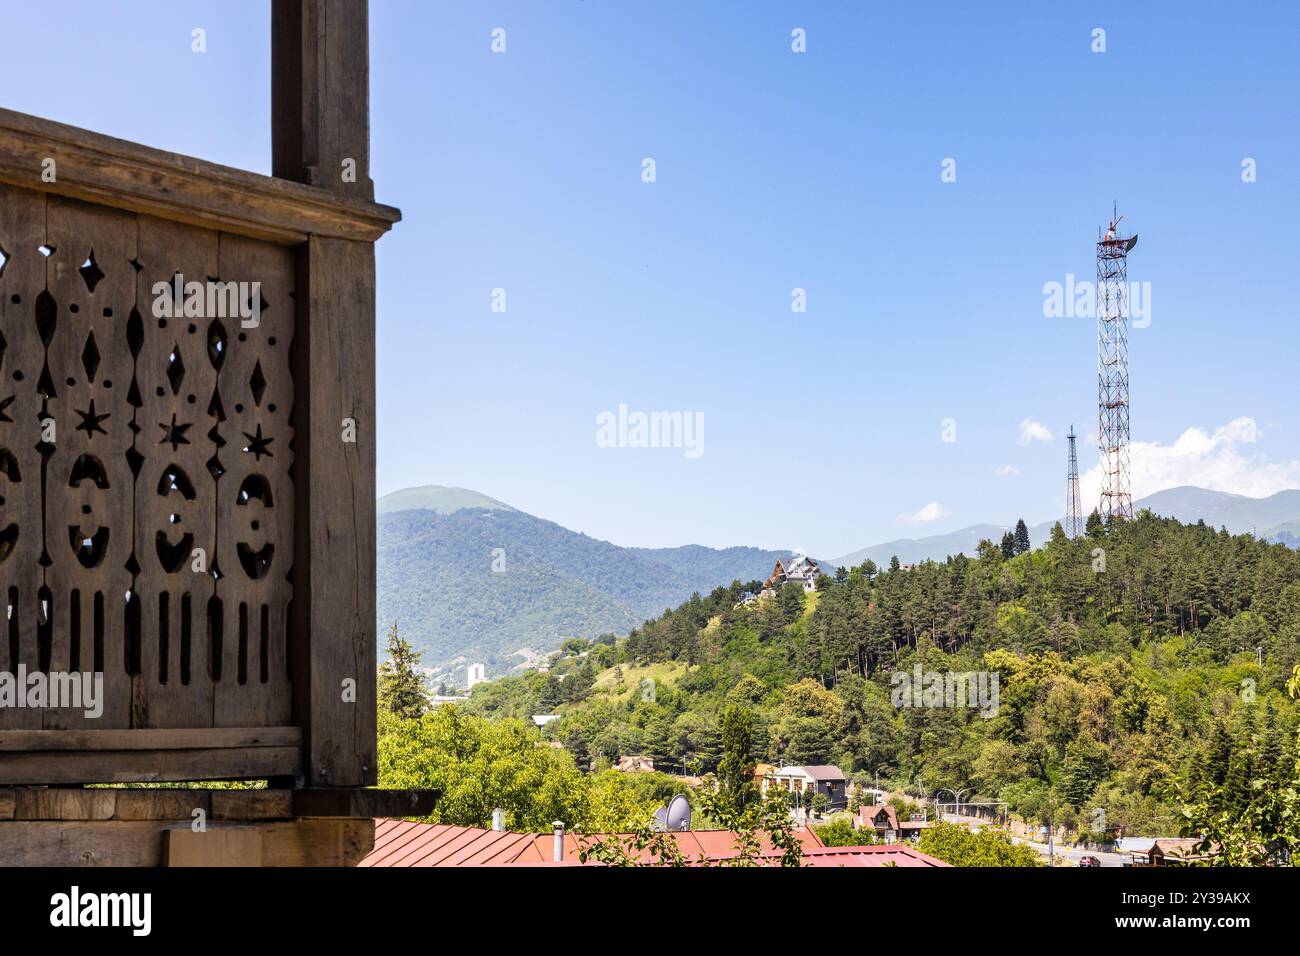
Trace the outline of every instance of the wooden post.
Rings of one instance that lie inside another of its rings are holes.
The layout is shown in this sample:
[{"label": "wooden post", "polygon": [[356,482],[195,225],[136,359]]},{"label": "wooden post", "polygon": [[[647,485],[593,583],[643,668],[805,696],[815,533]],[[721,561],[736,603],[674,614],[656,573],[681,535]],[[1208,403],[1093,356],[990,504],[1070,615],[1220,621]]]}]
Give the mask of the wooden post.
[{"label": "wooden post", "polygon": [[368,200],[375,196],[369,169],[368,0],[272,0],[272,53],[273,175]]},{"label": "wooden post", "polygon": [[[356,786],[376,783],[375,430],[375,317],[374,250],[371,242],[312,236],[299,248],[295,350],[295,532],[294,605],[289,639],[295,722],[304,728],[304,778],[310,786]],[[357,199],[374,198],[368,167],[368,0],[273,0],[273,174]]]}]

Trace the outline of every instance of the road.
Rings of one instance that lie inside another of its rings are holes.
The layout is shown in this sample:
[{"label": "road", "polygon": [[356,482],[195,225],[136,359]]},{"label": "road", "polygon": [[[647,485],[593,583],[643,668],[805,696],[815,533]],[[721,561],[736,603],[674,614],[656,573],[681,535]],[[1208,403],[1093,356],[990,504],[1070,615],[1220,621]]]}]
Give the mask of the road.
[{"label": "road", "polygon": [[[1127,856],[1123,854],[1077,849],[1058,844],[1054,851],[1056,857],[1066,859],[1076,863],[1085,856],[1097,857],[1102,867],[1122,867],[1127,860]],[[1013,834],[1009,834],[1013,842],[1030,847],[1044,857],[1049,855],[1048,844],[1035,841]],[[964,815],[959,816],[950,812],[943,815],[945,821],[959,823],[969,826],[978,825],[987,826],[989,821]]]},{"label": "road", "polygon": [[[1102,867],[1122,867],[1126,861],[1126,856],[1122,854],[1067,848],[1058,845],[1054,850],[1056,857],[1068,859],[1076,863],[1084,856],[1092,856],[1098,859]],[[1040,843],[1013,836],[1012,840],[1016,843],[1025,845],[1030,847],[1045,857],[1050,853],[1047,844]]]}]

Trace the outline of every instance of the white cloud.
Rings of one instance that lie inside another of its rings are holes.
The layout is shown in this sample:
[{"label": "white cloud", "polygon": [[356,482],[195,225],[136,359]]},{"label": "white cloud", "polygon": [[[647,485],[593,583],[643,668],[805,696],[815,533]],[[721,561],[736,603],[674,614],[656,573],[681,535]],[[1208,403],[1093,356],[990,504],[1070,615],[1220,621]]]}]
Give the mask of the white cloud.
[{"label": "white cloud", "polygon": [[[1251,452],[1260,432],[1255,421],[1248,417],[1240,417],[1210,432],[1198,427],[1189,427],[1170,445],[1153,442],[1131,442],[1130,447],[1130,472],[1132,496],[1135,500],[1167,488],[1189,485],[1253,497],[1265,497],[1284,489],[1300,487],[1300,460],[1271,461]],[[1096,502],[1100,496],[1101,473],[1098,463],[1081,476],[1081,495],[1085,503]]]},{"label": "white cloud", "polygon": [[1020,472],[1018,468],[1013,464],[1005,464],[995,469],[994,474],[1000,477],[1012,477],[1019,476]]},{"label": "white cloud", "polygon": [[1026,417],[1019,425],[1020,432],[1018,443],[1023,446],[1035,441],[1051,442],[1053,437],[1050,430],[1040,422]]},{"label": "white cloud", "polygon": [[937,502],[930,502],[912,514],[899,514],[896,520],[911,524],[923,524],[933,522],[949,516],[951,512]]}]

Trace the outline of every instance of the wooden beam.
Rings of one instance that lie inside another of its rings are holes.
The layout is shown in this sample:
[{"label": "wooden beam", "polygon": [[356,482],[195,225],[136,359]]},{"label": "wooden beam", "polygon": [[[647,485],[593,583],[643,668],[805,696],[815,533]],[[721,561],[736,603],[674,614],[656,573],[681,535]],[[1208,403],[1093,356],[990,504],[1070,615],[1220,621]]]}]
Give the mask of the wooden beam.
[{"label": "wooden beam", "polygon": [[365,786],[377,780],[375,414],[375,298],[373,245],[314,236],[300,251],[294,367],[297,396],[295,407],[295,550],[293,614],[290,629],[291,678],[294,695],[294,722],[304,728],[305,776],[309,786]]},{"label": "wooden beam", "polygon": [[142,728],[107,730],[26,730],[0,731],[0,752],[17,751],[168,750],[276,747],[292,747],[302,744],[302,730],[295,726],[286,727],[161,729]]},{"label": "wooden beam", "polygon": [[288,790],[259,789],[217,790],[194,788],[82,788],[21,787],[0,790],[0,820],[55,820],[192,821],[197,809],[220,821],[261,821],[290,819],[294,816],[293,793]]},{"label": "wooden beam", "polygon": [[212,790],[211,808],[212,818],[216,820],[265,820],[288,819],[293,816],[292,792],[280,789],[262,789],[258,790]]},{"label": "wooden beam", "polygon": [[272,0],[272,54],[273,174],[284,179],[305,183],[354,197],[373,200],[374,191],[369,169],[368,0]]},{"label": "wooden beam", "polygon": [[100,866],[152,867],[162,863],[163,828],[156,822],[79,821],[10,821],[0,823],[0,858],[7,867]]},{"label": "wooden beam", "polygon": [[219,867],[246,866],[261,867],[263,860],[263,834],[253,826],[210,826],[198,832],[186,826],[165,829],[163,851],[165,857],[164,866],[171,867],[210,866]]},{"label": "wooden beam", "polygon": [[[295,346],[295,546],[293,619],[289,628],[295,723],[304,727],[304,776],[309,786],[357,786],[376,781],[375,432],[375,269],[372,243],[314,234],[299,252]],[[273,173],[362,201],[374,197],[369,170],[368,0],[272,0],[272,79]]]},{"label": "wooden beam", "polygon": [[[6,866],[113,866],[152,867],[175,865],[354,866],[373,848],[374,825],[370,819],[318,819],[274,822],[252,822],[237,826],[208,826],[206,833],[197,833],[186,826],[156,821],[0,821],[0,858]],[[226,831],[236,831],[239,836],[218,836],[210,842],[201,838]],[[174,863],[169,859],[174,845],[177,855]]]},{"label": "wooden beam", "polygon": [[296,747],[244,747],[221,749],[150,750],[18,751],[7,753],[0,763],[0,785],[190,781],[209,780],[254,780],[300,773],[302,766],[302,749]]},{"label": "wooden beam", "polygon": [[423,817],[432,814],[442,793],[436,790],[352,789],[343,788],[323,789],[305,788],[293,791],[294,815],[300,817],[359,817],[372,819],[378,817]]},{"label": "wooden beam", "polygon": [[[300,176],[289,182],[156,149],[0,108],[0,182],[249,237],[296,246],[312,234],[374,242],[401,219],[399,210],[371,202],[373,190],[311,188]],[[54,182],[43,177],[49,161],[53,161]]]},{"label": "wooden beam", "polygon": [[263,836],[262,865],[267,867],[338,866],[354,866],[374,848],[374,822],[369,819],[316,818],[264,824],[259,826]]}]

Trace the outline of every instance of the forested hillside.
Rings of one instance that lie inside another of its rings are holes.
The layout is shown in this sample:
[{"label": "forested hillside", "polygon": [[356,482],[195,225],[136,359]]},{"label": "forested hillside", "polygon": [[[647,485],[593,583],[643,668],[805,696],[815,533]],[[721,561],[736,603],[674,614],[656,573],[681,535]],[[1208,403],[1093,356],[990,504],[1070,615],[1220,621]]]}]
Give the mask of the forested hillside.
[{"label": "forested hillside", "polygon": [[380,514],[378,521],[377,617],[382,630],[396,621],[407,639],[424,652],[425,664],[438,667],[461,655],[486,663],[497,674],[522,661],[513,653],[523,647],[550,652],[568,637],[623,633],[677,605],[695,590],[707,591],[737,576],[762,578],[785,553],[751,548],[628,549],[583,535],[503,505],[499,508],[463,507],[446,514],[423,508]]},{"label": "forested hillside", "polygon": [[[477,687],[467,708],[483,715],[562,714],[545,732],[564,742],[582,763],[647,752],[661,768],[716,771],[721,749],[719,714],[732,703],[750,707],[760,727],[761,760],[838,764],[845,770],[917,789],[968,788],[968,798],[1003,799],[1023,815],[1125,826],[1130,834],[1178,831],[1182,803],[1214,791],[1221,801],[1249,800],[1253,779],[1288,779],[1295,760],[1296,703],[1282,689],[1300,648],[1300,554],[1284,546],[1144,514],[1106,529],[1093,519],[1087,536],[1071,541],[1059,529],[1036,551],[982,544],[975,558],[960,556],[907,569],[865,564],[826,580],[814,595],[789,586],[773,599],[736,607],[741,583],[698,596],[618,640],[572,645],[548,675],[533,673]],[[928,672],[993,672],[999,678],[999,705],[992,717],[970,708],[894,706],[891,676],[920,664]]]}]

